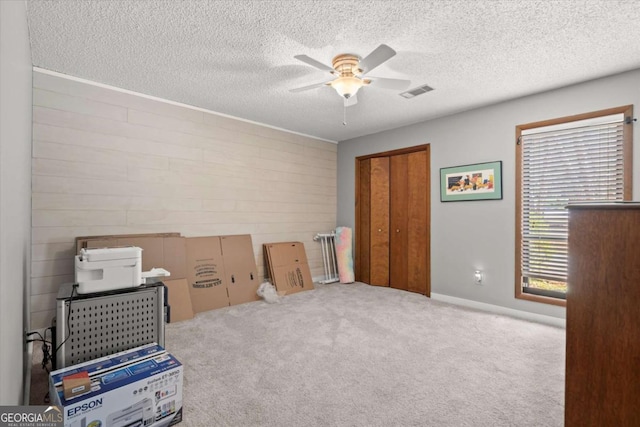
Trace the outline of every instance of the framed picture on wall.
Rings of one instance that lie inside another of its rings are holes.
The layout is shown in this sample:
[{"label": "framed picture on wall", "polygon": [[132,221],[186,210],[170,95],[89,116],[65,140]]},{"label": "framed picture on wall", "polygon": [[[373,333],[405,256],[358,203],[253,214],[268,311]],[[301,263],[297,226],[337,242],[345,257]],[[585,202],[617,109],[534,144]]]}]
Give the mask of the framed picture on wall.
[{"label": "framed picture on wall", "polygon": [[502,199],[502,161],[496,161],[492,162],[482,163],[442,168],[440,170],[441,202],[462,201],[487,200],[498,200]]}]

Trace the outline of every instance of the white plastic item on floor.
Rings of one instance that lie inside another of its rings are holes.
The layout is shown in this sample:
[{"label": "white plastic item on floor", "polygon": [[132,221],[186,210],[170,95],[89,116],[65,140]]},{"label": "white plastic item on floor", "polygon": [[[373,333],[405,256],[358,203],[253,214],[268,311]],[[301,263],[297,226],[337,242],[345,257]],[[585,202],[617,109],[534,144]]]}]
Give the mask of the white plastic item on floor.
[{"label": "white plastic item on floor", "polygon": [[269,282],[264,282],[257,288],[257,295],[262,298],[268,303],[276,303],[280,302],[280,297],[277,292],[274,286]]}]

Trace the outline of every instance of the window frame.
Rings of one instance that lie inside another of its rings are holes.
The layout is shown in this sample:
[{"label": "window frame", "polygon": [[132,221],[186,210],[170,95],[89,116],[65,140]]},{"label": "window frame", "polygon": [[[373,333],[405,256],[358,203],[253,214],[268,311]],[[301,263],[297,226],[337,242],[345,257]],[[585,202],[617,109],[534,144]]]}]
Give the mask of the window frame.
[{"label": "window frame", "polygon": [[516,195],[515,199],[516,209],[515,258],[515,298],[525,300],[566,307],[566,299],[555,297],[523,292],[522,262],[522,178],[523,166],[521,137],[524,130],[561,124],[604,116],[622,113],[624,118],[623,153],[623,200],[632,200],[633,133],[632,129],[633,117],[633,104],[617,107],[592,112],[524,124],[516,126],[516,183],[515,187]]}]

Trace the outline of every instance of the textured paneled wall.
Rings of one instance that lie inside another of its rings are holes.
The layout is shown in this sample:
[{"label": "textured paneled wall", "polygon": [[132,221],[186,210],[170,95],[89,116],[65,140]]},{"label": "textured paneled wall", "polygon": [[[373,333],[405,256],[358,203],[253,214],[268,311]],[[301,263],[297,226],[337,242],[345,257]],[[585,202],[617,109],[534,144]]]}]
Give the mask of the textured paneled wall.
[{"label": "textured paneled wall", "polygon": [[268,241],[304,241],[313,277],[322,276],[322,260],[319,244],[312,240],[315,233],[328,231],[336,227],[336,192],[337,144],[290,133],[36,71],[33,78],[32,294],[30,298],[33,328],[46,327],[54,316],[55,298],[59,285],[73,280],[74,237],[85,235],[161,232],[179,232],[186,236],[251,234],[259,272],[263,274],[262,244]]}]

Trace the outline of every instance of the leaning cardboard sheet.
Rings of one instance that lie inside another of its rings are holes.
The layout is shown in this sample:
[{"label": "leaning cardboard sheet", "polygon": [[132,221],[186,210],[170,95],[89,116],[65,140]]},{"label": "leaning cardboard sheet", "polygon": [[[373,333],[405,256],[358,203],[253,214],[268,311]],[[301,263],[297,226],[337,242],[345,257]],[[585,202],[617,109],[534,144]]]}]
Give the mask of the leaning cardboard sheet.
[{"label": "leaning cardboard sheet", "polygon": [[[179,423],[182,419],[182,402],[183,368],[181,363],[159,345],[152,343],[108,356],[58,370],[50,373],[49,382],[51,404],[62,408],[65,427],[82,427],[86,426],[115,427],[141,426],[148,427],[168,427]],[[88,376],[91,387],[87,390],[82,380]]]},{"label": "leaning cardboard sheet", "polygon": [[288,295],[306,290],[310,290],[314,289],[313,281],[311,275],[303,242],[279,242],[277,243],[265,243],[263,247],[266,269],[271,282],[275,287],[278,293]]}]

